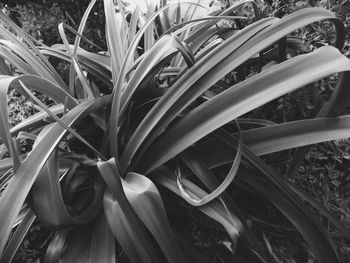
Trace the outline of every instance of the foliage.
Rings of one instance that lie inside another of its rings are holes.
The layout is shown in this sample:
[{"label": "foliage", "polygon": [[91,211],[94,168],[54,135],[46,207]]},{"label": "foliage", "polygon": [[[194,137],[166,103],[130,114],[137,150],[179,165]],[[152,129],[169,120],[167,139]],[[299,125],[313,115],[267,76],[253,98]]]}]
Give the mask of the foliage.
[{"label": "foliage", "polygon": [[[321,8],[303,9],[283,18],[262,18],[255,2],[243,0],[220,12],[201,18],[196,17],[200,5],[184,3],[158,8],[150,1],[145,14],[136,9],[128,22],[121,6],[115,7],[112,0],[104,0],[107,53],[82,35],[95,1],[91,2],[83,16],[73,45],[65,32],[70,28],[62,22],[58,28],[63,43],[49,47],[33,41],[2,13],[0,71],[4,75],[0,80],[0,134],[2,141],[2,158],[0,162],[0,245],[1,263],[11,261],[27,233],[38,238],[47,248],[44,257],[45,262],[198,262],[215,262],[217,254],[208,260],[186,241],[183,226],[196,222],[221,235],[220,241],[211,241],[226,247],[227,259],[245,262],[272,262],[276,257],[263,230],[269,228],[283,236],[291,235],[305,244],[318,262],[338,262],[338,253],[332,236],[335,232],[343,238],[350,238],[350,231],[312,197],[288,181],[273,168],[270,162],[284,156],[289,149],[347,137],[350,129],[350,115],[338,116],[347,106],[350,61],[340,52],[344,44],[344,25],[333,13]],[[321,104],[315,118],[290,119],[294,114],[279,120],[267,115],[264,107],[279,107],[284,100],[288,110],[288,94],[329,76],[337,83],[327,102]],[[309,47],[297,34],[299,30],[322,20],[331,21],[335,30],[330,45]],[[33,115],[10,127],[7,102],[8,92],[13,90],[22,94],[32,106]],[[298,148],[287,172],[298,170],[307,151]],[[48,60],[66,62],[70,70],[64,81]],[[254,13],[254,21],[244,23],[245,16],[237,16],[244,4]],[[44,239],[33,231],[33,224],[53,233]],[[327,229],[315,216],[314,210],[323,216],[332,227]],[[85,41],[100,52],[88,51],[80,47],[80,41]],[[21,148],[22,141],[26,141],[30,147]]]},{"label": "foliage", "polygon": [[[1,8],[6,8],[10,18],[14,21],[28,34],[37,40],[50,46],[57,43],[62,42],[57,27],[58,24],[62,22],[76,29],[82,17],[90,1],[79,1],[79,2],[70,0],[60,1],[33,0],[23,1],[3,1],[0,5]],[[85,27],[84,35],[90,39],[93,39],[95,43],[105,47],[104,25],[103,8],[102,2],[98,2],[93,9],[90,17]],[[94,48],[84,42],[82,44],[85,49]],[[72,41],[74,41],[74,35],[68,34],[68,38]]]}]

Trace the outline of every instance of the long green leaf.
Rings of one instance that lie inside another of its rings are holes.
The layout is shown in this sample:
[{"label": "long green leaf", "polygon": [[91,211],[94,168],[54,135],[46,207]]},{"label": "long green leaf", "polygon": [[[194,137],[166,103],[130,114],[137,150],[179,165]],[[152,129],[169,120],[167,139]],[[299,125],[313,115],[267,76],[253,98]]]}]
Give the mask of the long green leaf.
[{"label": "long green leaf", "polygon": [[[96,217],[102,206],[102,201],[104,190],[101,180],[98,180],[94,185],[94,198],[83,212],[74,211],[74,205],[69,212],[63,198],[60,185],[60,177],[58,163],[58,151],[54,150],[52,154],[49,158],[46,164],[39,174],[31,190],[30,200],[32,208],[40,221],[44,226],[54,228],[76,224],[80,224],[89,222]],[[50,214],[46,212],[50,210]]]},{"label": "long green leaf", "polygon": [[[133,263],[140,262],[159,262],[159,255],[155,250],[149,235],[141,221],[131,206],[125,195],[122,184],[121,178],[114,158],[112,158],[105,162],[98,162],[97,166],[108,187],[105,192],[104,199],[104,209],[107,221],[114,235]],[[138,239],[138,243],[134,241]]]},{"label": "long green leaf", "polygon": [[175,263],[178,262],[187,262],[182,252],[179,248],[174,238],[174,234],[171,229],[168,221],[163,203],[159,193],[157,189],[151,180],[139,174],[133,173],[128,173],[126,177],[122,182],[125,193],[128,200],[138,216],[155,238],[163,251],[169,262]]},{"label": "long green leaf", "polygon": [[11,136],[10,131],[8,119],[8,107],[7,102],[8,104],[7,94],[9,86],[4,83],[6,85],[1,85],[4,81],[3,80],[5,79],[0,79],[0,133],[1,138],[6,146],[13,160],[13,167],[15,171],[19,166],[21,162],[19,158],[19,155],[16,148],[15,147],[14,142]]},{"label": "long green leaf", "polygon": [[[85,11],[83,16],[80,22],[76,38],[75,37],[74,48],[72,53],[72,57],[76,58],[77,56],[78,48],[81,40],[81,36],[83,32],[86,25],[87,19],[92,9],[96,2],[96,0],[92,0],[89,4],[89,5]],[[74,80],[74,71],[76,66],[71,64],[70,67],[69,78],[70,82]]]},{"label": "long green leaf", "polygon": [[57,231],[52,238],[46,251],[45,258],[45,263],[56,263],[60,262],[60,259],[65,246],[67,237],[70,231],[66,230],[61,230],[63,231]]},{"label": "long green leaf", "polygon": [[92,235],[91,246],[90,256],[87,262],[91,263],[100,262],[108,263],[112,263],[116,262],[115,242],[114,237],[103,213],[101,213],[99,217],[96,219]]},{"label": "long green leaf", "polygon": [[[241,223],[232,219],[231,215],[229,215],[225,209],[219,201],[215,200],[214,201],[206,205],[199,208],[201,211],[222,225],[232,239],[234,237],[233,243],[234,241],[236,243],[240,233]],[[168,170],[164,169],[156,170],[152,175],[152,179],[161,184],[173,192],[180,196],[182,195],[177,185],[176,178],[173,173]],[[183,182],[187,189],[194,198],[198,199],[202,198],[208,194],[196,185],[184,178]]]},{"label": "long green leaf", "polygon": [[[78,78],[87,95],[87,97],[91,99],[95,97],[92,91],[87,79],[82,71],[81,67],[77,61],[75,56],[72,53],[70,49],[68,40],[65,33],[64,27],[64,23],[60,23],[58,27],[59,32],[62,39],[71,58],[71,61],[70,68],[75,70],[77,72]],[[70,69],[70,73],[73,73],[69,75],[69,86],[71,94],[74,94],[75,92],[74,86],[75,82],[75,74]]]},{"label": "long green leaf", "polygon": [[199,200],[192,199],[187,193],[183,187],[183,186],[180,180],[181,178],[180,174],[178,174],[178,178],[177,180],[178,186],[182,195],[184,199],[192,205],[197,206],[201,206],[206,204],[213,200],[223,193],[233,181],[236,175],[241,161],[242,147],[243,142],[241,132],[240,134],[239,141],[240,141],[235,158],[234,159],[230,170],[225,178],[221,184],[211,193],[203,198]]},{"label": "long green leaf", "polygon": [[11,71],[8,65],[7,65],[3,56],[0,56],[0,74],[5,75],[12,75],[11,72]]},{"label": "long green leaf", "polygon": [[[14,66],[18,69],[25,74],[29,74],[36,75],[38,74],[35,68],[29,66],[29,64],[24,61],[14,52],[14,50],[4,46],[0,46],[0,54],[5,58]],[[10,73],[8,74],[3,74],[6,75],[13,75]]]},{"label": "long green leaf", "polygon": [[295,121],[253,129],[243,132],[244,141],[257,155],[261,155],[288,149],[327,141],[348,138],[350,135],[349,131],[350,127],[350,115],[331,118],[319,118]]}]

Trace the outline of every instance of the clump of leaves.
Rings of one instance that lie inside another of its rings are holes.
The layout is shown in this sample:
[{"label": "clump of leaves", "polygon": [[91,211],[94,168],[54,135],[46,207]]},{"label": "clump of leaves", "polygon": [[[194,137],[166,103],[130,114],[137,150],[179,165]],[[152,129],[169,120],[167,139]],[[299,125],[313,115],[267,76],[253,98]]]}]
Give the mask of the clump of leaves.
[{"label": "clump of leaves", "polygon": [[[285,234],[285,225],[305,241],[318,262],[336,262],[338,258],[334,241],[304,200],[325,216],[338,232],[349,239],[350,233],[327,209],[279,175],[261,156],[309,144],[348,137],[350,127],[350,115],[336,117],[347,105],[350,62],[340,51],[344,43],[344,26],[331,12],[318,8],[304,9],[283,18],[260,18],[259,10],[253,1],[240,1],[225,10],[201,18],[195,17],[202,5],[187,3],[157,6],[149,1],[145,14],[136,7],[128,23],[120,2],[117,9],[112,0],[104,0],[108,52],[91,53],[81,48],[80,41],[93,42],[81,35],[95,0],[88,7],[76,32],[63,23],[58,26],[63,43],[48,47],[43,45],[37,46],[13,23],[0,13],[7,26],[0,28],[1,71],[4,75],[0,79],[0,134],[5,154],[0,161],[0,251],[2,262],[10,262],[36,218],[42,227],[53,232],[44,257],[46,262],[126,262],[127,258],[132,262],[210,262],[183,240],[181,223],[196,220],[217,227],[225,236],[224,243],[234,259],[246,262],[270,262],[273,256],[260,230],[267,225]],[[242,116],[294,90],[341,71],[337,85],[328,101],[320,110],[316,118],[276,123],[269,120]],[[304,43],[288,36],[295,31],[320,20],[328,20],[334,24],[336,38],[333,46],[325,46],[307,54],[295,52],[293,57],[287,57],[288,50],[300,50]],[[41,110],[10,129],[8,121],[7,93],[11,87],[25,96]],[[67,85],[49,62],[48,57],[68,62],[70,67]],[[252,5],[255,16],[254,22],[246,25],[239,22],[246,17],[233,15],[244,4]],[[297,149],[289,173],[296,171],[307,150]],[[32,142],[32,149],[22,152],[17,144],[24,139]],[[33,92],[47,96],[56,104],[46,106]],[[67,40],[66,29],[76,33],[74,45]],[[8,64],[15,66],[21,74],[11,76]],[[279,227],[275,217],[276,212],[281,215],[283,227]],[[230,73],[234,78],[229,84],[221,80]],[[218,23],[224,19],[234,21],[228,28],[226,23]],[[121,250],[126,257],[117,254]]]}]

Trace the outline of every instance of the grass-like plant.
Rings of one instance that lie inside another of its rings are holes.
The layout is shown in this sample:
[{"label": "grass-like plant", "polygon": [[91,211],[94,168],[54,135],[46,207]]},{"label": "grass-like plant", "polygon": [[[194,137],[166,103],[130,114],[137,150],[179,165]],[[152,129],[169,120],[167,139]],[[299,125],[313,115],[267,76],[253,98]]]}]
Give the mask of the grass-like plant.
[{"label": "grass-like plant", "polygon": [[[332,223],[336,230],[349,238],[350,232],[324,208],[278,173],[260,156],[324,141],[348,137],[350,130],[350,116],[337,116],[347,105],[349,97],[350,61],[340,53],[344,42],[344,26],[330,11],[318,8],[304,9],[281,19],[275,18],[260,19],[259,11],[254,1],[242,0],[223,12],[216,12],[205,17],[196,17],[202,5],[185,3],[169,5],[164,4],[158,10],[151,0],[144,14],[137,7],[128,22],[121,6],[115,7],[112,0],[104,0],[108,52],[91,53],[79,47],[80,41],[89,41],[82,36],[87,19],[96,0],[92,0],[77,31],[63,24],[58,27],[64,43],[50,47],[38,44],[23,33],[16,25],[0,12],[3,23],[0,29],[0,133],[2,145],[0,165],[0,262],[10,262],[35,220],[54,233],[46,251],[45,262],[117,262],[116,250],[121,247],[131,262],[206,262],[204,258],[182,240],[175,225],[182,216],[183,206],[198,210],[193,217],[201,214],[222,226],[231,242],[233,251],[238,253],[242,243],[251,252],[244,255],[247,262],[272,262],[259,234],[259,222],[252,221],[239,195],[233,198],[230,194],[236,191],[278,209],[304,239],[319,263],[338,262],[337,250],[332,239],[305,201],[315,208]],[[340,72],[338,84],[331,97],[315,118],[278,123],[254,118],[248,113],[273,100],[315,81]],[[293,31],[323,19],[334,23],[336,38],[333,44],[305,54],[302,41],[288,37]],[[36,113],[13,127],[9,127],[7,100],[9,89],[14,89],[24,95],[35,105]],[[64,82],[52,65],[51,61],[64,61],[70,65],[68,81]],[[245,4],[250,5],[255,14],[254,21],[247,24],[245,17],[233,16]],[[301,147],[295,154],[290,170],[296,170],[306,150]],[[68,29],[76,34],[74,45],[68,43],[65,33]],[[237,79],[229,85],[222,79],[232,71]],[[42,94],[50,98],[51,104],[44,103],[34,94]],[[33,148],[29,151],[21,151],[22,141]],[[287,60],[287,53],[297,55]],[[252,67],[258,70],[253,73],[247,73]]]}]

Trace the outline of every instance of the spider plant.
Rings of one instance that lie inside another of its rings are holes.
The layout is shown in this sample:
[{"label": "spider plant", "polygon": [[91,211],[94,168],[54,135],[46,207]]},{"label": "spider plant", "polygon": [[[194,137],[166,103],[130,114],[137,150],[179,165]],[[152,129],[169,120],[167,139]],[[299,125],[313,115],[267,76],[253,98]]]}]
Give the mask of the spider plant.
[{"label": "spider plant", "polygon": [[[164,0],[159,7],[149,0],[145,14],[136,7],[128,22],[120,1],[115,6],[112,0],[104,0],[107,51],[92,53],[80,47],[80,41],[91,41],[83,37],[85,24],[96,0],[92,0],[77,30],[60,23],[59,28],[63,43],[50,47],[36,43],[1,12],[0,45],[0,132],[2,147],[0,166],[0,262],[11,262],[35,220],[52,233],[44,258],[45,262],[125,262],[116,252],[122,250],[131,262],[208,262],[202,255],[184,241],[177,224],[185,215],[186,209],[197,212],[186,218],[204,217],[220,227],[230,240],[232,252],[243,256],[244,262],[270,262],[271,258],[259,234],[260,223],[253,221],[240,196],[231,197],[233,192],[242,193],[275,208],[304,239],[319,263],[338,262],[337,250],[331,237],[305,202],[315,207],[337,230],[349,239],[350,233],[333,215],[277,172],[262,156],[294,148],[325,141],[349,137],[350,116],[337,116],[347,105],[350,61],[340,53],[344,42],[344,26],[331,12],[318,8],[304,9],[283,18],[261,18],[255,1],[241,0],[225,10],[198,17],[198,9],[206,9],[200,2],[168,4]],[[267,120],[253,118],[251,113],[265,104],[306,85],[340,72],[338,84],[331,97],[315,118],[277,123]],[[332,21],[337,35],[334,43],[306,54],[303,42],[289,37],[293,31],[322,20]],[[15,89],[35,105],[36,113],[13,127],[9,126],[7,99],[9,89]],[[64,82],[51,63],[55,59],[70,66],[68,81]],[[251,6],[254,16],[253,22],[236,15],[243,5]],[[232,71],[238,78],[229,85],[222,80]],[[69,43],[66,36],[67,29],[76,35],[75,43]],[[32,150],[22,151],[20,146],[23,141],[32,146]],[[48,96],[50,104],[38,99],[37,94]],[[253,65],[259,69],[252,74],[244,73]],[[293,158],[303,159],[304,147]],[[287,52],[297,55],[287,60]],[[249,248],[247,253],[241,253],[242,247]],[[298,170],[298,161],[290,169]]]}]

